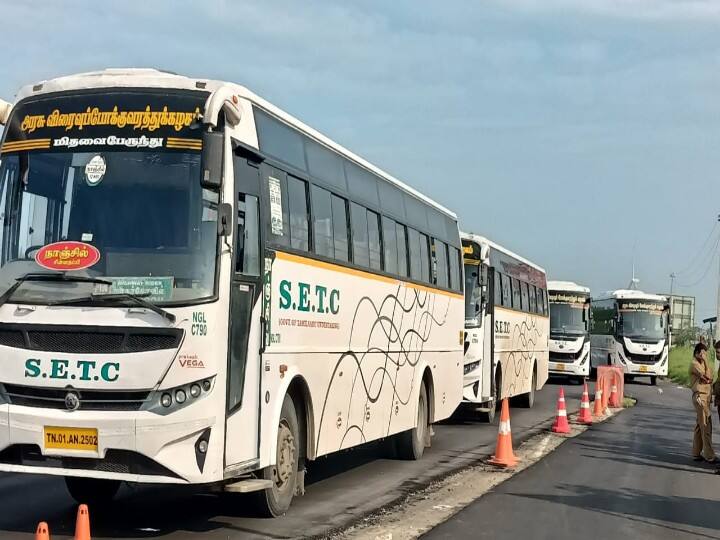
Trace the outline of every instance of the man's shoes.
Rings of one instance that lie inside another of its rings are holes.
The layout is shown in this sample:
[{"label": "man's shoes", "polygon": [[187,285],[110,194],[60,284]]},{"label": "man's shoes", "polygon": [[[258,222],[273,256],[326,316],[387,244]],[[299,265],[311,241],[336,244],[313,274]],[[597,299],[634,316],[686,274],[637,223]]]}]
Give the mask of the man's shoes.
[{"label": "man's shoes", "polygon": [[702,461],[705,459],[701,456],[693,456],[692,459],[693,461],[698,462]]},{"label": "man's shoes", "polygon": [[715,456],[714,458],[708,460],[704,460],[709,464],[715,464],[719,462],[720,462]]}]

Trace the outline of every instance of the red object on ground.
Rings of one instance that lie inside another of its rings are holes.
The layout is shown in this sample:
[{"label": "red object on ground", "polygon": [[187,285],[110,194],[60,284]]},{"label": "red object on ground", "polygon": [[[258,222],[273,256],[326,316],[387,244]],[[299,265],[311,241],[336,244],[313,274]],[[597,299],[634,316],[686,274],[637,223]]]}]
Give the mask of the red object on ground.
[{"label": "red object on ground", "polygon": [[580,410],[577,419],[579,423],[587,425],[592,425],[592,414],[591,416],[587,381],[584,384],[584,388],[581,400]]},{"label": "red object on ground", "polygon": [[514,467],[519,462],[513,452],[511,435],[509,405],[506,397],[502,402],[502,406],[495,454],[491,458],[488,463],[501,467]]},{"label": "red object on ground", "polygon": [[563,434],[567,434],[571,432],[567,417],[567,412],[565,404],[564,391],[561,386],[559,393],[556,418],[551,430],[555,433]]}]

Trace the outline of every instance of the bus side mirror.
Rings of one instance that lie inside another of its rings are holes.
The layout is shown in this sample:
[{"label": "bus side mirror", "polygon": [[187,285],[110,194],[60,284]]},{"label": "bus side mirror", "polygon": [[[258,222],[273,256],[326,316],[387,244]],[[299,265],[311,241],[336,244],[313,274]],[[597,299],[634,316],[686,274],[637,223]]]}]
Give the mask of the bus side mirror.
[{"label": "bus side mirror", "polygon": [[230,235],[232,227],[232,206],[228,203],[221,203],[218,207],[218,219],[217,223],[218,229],[218,235],[226,237]]},{"label": "bus side mirror", "polygon": [[204,131],[202,135],[201,176],[201,184],[203,188],[212,189],[219,189],[222,185],[223,159],[224,136],[222,131]]}]

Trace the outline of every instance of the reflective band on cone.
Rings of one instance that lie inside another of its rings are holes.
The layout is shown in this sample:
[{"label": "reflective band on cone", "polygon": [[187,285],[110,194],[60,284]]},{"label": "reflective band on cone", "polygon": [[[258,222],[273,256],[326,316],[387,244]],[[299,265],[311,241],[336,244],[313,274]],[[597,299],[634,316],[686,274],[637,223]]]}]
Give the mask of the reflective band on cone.
[{"label": "reflective band on cone", "polygon": [[47,522],[40,522],[37,527],[35,536],[35,540],[50,540],[49,528]]},{"label": "reflective band on cone", "polygon": [[593,416],[598,417],[604,416],[603,415],[602,392],[599,382],[596,382],[596,387],[594,403]]}]

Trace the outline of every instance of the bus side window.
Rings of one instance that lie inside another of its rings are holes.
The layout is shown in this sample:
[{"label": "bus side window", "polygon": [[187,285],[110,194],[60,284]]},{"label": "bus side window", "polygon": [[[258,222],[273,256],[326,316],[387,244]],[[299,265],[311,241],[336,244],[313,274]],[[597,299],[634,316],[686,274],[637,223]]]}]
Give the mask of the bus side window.
[{"label": "bus side window", "polygon": [[360,266],[369,267],[369,244],[368,235],[367,212],[365,208],[353,202],[351,204],[351,213],[353,256],[353,262]]},{"label": "bus side window", "polygon": [[502,280],[502,302],[503,306],[508,307],[512,307],[511,298],[511,290],[510,279],[509,275],[501,274]]},{"label": "bus side window", "polygon": [[436,266],[436,284],[441,287],[447,288],[449,286],[447,245],[443,242],[433,238]]},{"label": "bus side window", "polygon": [[[450,246],[449,251],[450,281],[450,288],[454,290],[460,290],[460,253],[458,249]],[[484,266],[481,268],[485,268]]]},{"label": "bus side window", "polygon": [[524,311],[529,311],[528,284],[524,282],[521,282],[521,296],[522,308],[520,308]]},{"label": "bus side window", "polygon": [[494,290],[493,305],[502,305],[502,299],[501,278],[501,274],[495,270],[494,275]]},{"label": "bus side window", "polygon": [[520,288],[520,284],[517,278],[512,278],[512,287],[513,307],[518,310],[521,309],[521,302],[520,295],[521,297]]},{"label": "bus side window", "polygon": [[398,274],[403,277],[408,277],[408,264],[407,229],[403,224],[396,223],[398,254]]},{"label": "bus side window", "polygon": [[536,289],[534,285],[530,285],[529,293],[530,299],[530,311],[533,313],[537,313],[537,302]]},{"label": "bus side window", "polygon": [[260,264],[259,241],[258,233],[259,231],[259,203],[257,197],[240,193],[237,200],[238,207],[236,245],[236,272],[254,276],[259,276],[260,272]]},{"label": "bus side window", "polygon": [[290,243],[292,248],[304,251],[309,251],[309,217],[307,199],[307,182],[288,175],[287,179],[289,208],[290,230]]},{"label": "bus side window", "polygon": [[384,216],[382,218],[383,243],[384,249],[384,263],[385,271],[392,274],[398,274],[398,261],[399,251],[397,241],[397,233],[395,221]]},{"label": "bus side window", "polygon": [[368,231],[369,247],[369,256],[370,268],[377,270],[382,270],[382,251],[379,220],[379,215],[373,211],[367,210]]},{"label": "bus side window", "polygon": [[346,200],[333,194],[331,197],[332,203],[333,234],[334,246],[334,258],[345,262],[349,261],[349,235],[348,230],[347,207]]},{"label": "bus side window", "polygon": [[421,269],[421,280],[427,283],[431,283],[431,274],[429,246],[429,239],[427,235],[420,233],[420,243]]}]

